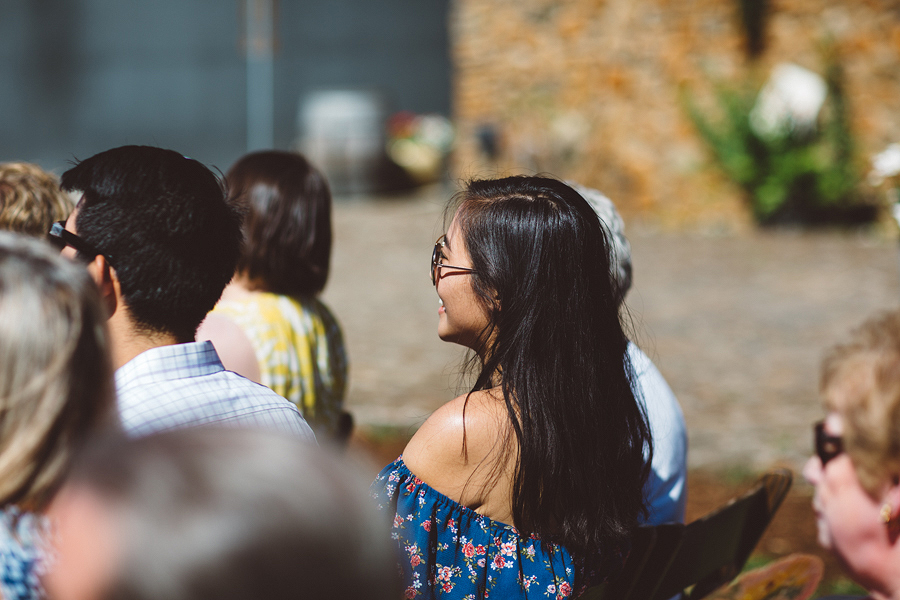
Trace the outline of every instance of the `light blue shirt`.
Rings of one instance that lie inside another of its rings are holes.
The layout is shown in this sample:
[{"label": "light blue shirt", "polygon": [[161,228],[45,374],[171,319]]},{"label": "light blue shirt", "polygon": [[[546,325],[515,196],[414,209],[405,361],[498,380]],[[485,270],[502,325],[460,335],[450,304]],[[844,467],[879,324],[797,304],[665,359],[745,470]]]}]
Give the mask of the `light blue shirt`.
[{"label": "light blue shirt", "polygon": [[167,430],[213,424],[271,429],[294,435],[314,443],[315,436],[295,405],[263,386],[232,372],[225,370],[211,342],[206,341],[156,347],[141,353],[116,371],[115,377],[121,422],[128,435],[136,437]]},{"label": "light blue shirt", "polygon": [[652,438],[654,454],[651,465],[651,472],[645,485],[644,492],[650,510],[646,523],[652,525],[670,522],[683,522],[685,513],[687,466],[687,434],[682,410],[674,394],[661,374],[649,358],[634,344],[629,342],[628,351],[636,379],[635,386],[635,395],[644,402]]}]

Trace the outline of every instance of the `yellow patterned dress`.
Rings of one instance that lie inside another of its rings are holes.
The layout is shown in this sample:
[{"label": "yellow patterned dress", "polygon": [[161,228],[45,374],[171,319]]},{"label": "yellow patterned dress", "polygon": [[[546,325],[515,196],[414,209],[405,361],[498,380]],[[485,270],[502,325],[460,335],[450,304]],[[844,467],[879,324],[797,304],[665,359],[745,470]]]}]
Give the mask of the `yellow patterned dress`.
[{"label": "yellow patterned dress", "polygon": [[329,309],[315,297],[295,298],[276,294],[258,292],[239,299],[222,299],[212,312],[230,318],[243,330],[252,344],[260,369],[261,383],[295,404],[316,432],[335,433],[343,406],[347,375],[347,361],[341,329]]}]

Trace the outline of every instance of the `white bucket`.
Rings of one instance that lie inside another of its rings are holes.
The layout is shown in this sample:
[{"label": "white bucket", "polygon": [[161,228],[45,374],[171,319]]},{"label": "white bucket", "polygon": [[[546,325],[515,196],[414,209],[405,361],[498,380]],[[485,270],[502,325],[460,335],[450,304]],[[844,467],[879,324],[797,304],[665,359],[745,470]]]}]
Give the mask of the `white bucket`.
[{"label": "white bucket", "polygon": [[324,171],[335,193],[363,193],[373,191],[377,184],[377,171],[385,153],[385,138],[384,127],[386,112],[382,96],[374,91],[354,90],[324,90],[311,93],[300,103],[297,121],[300,136],[297,147],[310,161]]}]

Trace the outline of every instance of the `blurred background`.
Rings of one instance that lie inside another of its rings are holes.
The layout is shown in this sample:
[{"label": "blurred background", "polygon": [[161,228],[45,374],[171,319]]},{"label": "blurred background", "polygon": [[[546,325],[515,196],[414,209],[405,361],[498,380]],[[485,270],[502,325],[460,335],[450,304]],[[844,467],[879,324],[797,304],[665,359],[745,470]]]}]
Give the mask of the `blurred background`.
[{"label": "blurred background", "polygon": [[891,0],[696,0],[675,4],[661,0],[636,4],[623,0],[529,0],[333,1],[243,0],[184,2],[120,3],[107,0],[7,0],[3,8],[0,107],[0,160],[31,160],[58,172],[72,159],[125,143],[169,146],[223,169],[249,148],[301,148],[329,171],[338,192],[381,193],[443,179],[515,171],[548,172],[603,189],[627,215],[670,228],[738,232],[756,224],[876,222],[900,159],[899,146],[874,175],[872,157],[900,139],[896,113],[900,88],[898,4]]},{"label": "blurred background", "polygon": [[[443,232],[442,209],[462,178],[544,172],[600,189],[615,201],[624,217],[634,256],[634,286],[627,302],[634,337],[661,369],[682,403],[690,435],[691,515],[703,514],[705,500],[731,495],[736,481],[779,463],[798,471],[811,451],[811,423],[822,415],[816,391],[821,354],[873,312],[896,307],[900,285],[897,226],[893,218],[900,162],[900,4],[895,0],[567,0],[326,0],[224,0],[129,2],[106,0],[5,0],[0,21],[0,160],[26,160],[59,173],[72,161],[124,143],[171,147],[223,171],[247,150],[270,147],[301,150],[328,173],[336,194],[333,269],[324,298],[342,323],[351,356],[349,403],[359,426],[357,442],[388,461],[433,409],[467,387],[459,368],[464,352],[436,338],[437,300],[425,271],[434,239]],[[793,512],[761,548],[772,555],[816,547],[807,488],[798,482]]]},{"label": "blurred background", "polygon": [[[340,89],[358,91],[365,101],[381,103],[377,109],[383,116],[401,110],[450,116],[451,80],[447,0],[425,2],[342,0],[315,1],[231,0],[120,2],[109,0],[11,0],[4,2],[0,30],[2,52],[0,106],[0,159],[32,160],[49,169],[65,169],[67,161],[123,144],[150,144],[173,148],[224,170],[251,145],[287,148],[298,142],[298,118],[306,103],[315,102],[316,92]],[[378,136],[383,123],[374,123]]]}]

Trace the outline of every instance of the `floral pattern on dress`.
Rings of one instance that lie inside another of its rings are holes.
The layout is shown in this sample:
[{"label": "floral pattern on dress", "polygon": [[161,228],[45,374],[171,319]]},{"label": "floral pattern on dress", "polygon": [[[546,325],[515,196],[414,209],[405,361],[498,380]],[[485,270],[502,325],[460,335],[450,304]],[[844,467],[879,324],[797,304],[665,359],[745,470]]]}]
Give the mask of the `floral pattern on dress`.
[{"label": "floral pattern on dress", "polygon": [[44,597],[40,579],[43,574],[44,563],[42,541],[46,528],[45,519],[30,513],[23,513],[12,507],[0,512],[0,594],[3,600],[36,600]]},{"label": "floral pattern on dress", "polygon": [[513,526],[494,521],[456,502],[433,489],[409,471],[401,457],[381,471],[371,486],[371,492],[380,509],[393,519],[391,536],[397,543],[404,596],[407,600],[440,598],[467,600],[521,598],[564,600],[582,593],[587,587],[599,584],[621,568],[624,558],[623,549],[575,558],[562,546],[533,537],[522,537]]}]

